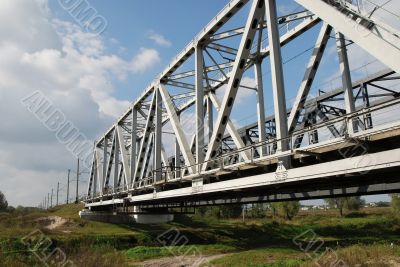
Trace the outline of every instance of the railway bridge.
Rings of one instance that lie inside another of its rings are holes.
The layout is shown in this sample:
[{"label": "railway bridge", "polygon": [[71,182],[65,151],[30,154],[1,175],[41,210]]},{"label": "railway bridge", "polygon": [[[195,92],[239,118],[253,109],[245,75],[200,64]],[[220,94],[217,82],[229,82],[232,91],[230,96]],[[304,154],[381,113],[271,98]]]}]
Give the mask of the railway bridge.
[{"label": "railway bridge", "polygon": [[[119,216],[145,223],[167,221],[172,219],[174,213],[185,212],[197,206],[294,200],[400,192],[400,26],[381,14],[396,15],[368,0],[294,0],[299,9],[278,15],[276,0],[232,0],[214,17],[150,84],[129,108],[95,144],[88,188],[81,217],[111,221]],[[314,82],[322,71],[321,62],[334,51],[337,59],[323,63],[333,69],[337,68],[338,76],[334,85],[318,88]],[[234,110],[241,98],[250,92],[256,100],[247,104],[246,109],[255,109],[253,123],[239,127],[235,116],[248,111]],[[308,53],[309,57],[302,67],[286,69],[287,63],[297,55],[286,61],[282,59],[282,51],[299,47],[307,49],[300,54]],[[380,67],[367,71],[352,68],[349,58],[360,51]],[[297,88],[286,80],[300,72],[302,77]],[[272,108],[272,113],[266,116],[266,105]],[[290,102],[286,96],[291,94],[295,97]]]}]

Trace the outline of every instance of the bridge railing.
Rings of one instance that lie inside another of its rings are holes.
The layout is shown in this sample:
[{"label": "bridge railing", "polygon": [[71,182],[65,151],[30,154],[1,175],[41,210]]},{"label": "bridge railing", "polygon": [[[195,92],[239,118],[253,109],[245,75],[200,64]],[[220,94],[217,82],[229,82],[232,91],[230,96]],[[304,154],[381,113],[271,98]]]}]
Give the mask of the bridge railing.
[{"label": "bridge railing", "polygon": [[[288,138],[278,139],[270,139],[263,142],[259,142],[234,151],[229,152],[218,157],[202,163],[193,165],[186,165],[178,167],[166,166],[161,169],[152,171],[150,175],[132,184],[122,185],[115,188],[104,188],[103,191],[88,197],[88,199],[98,198],[102,196],[109,196],[141,189],[151,189],[161,184],[184,181],[191,181],[193,178],[202,177],[202,175],[219,174],[234,170],[238,167],[268,160],[275,160],[277,163],[280,158],[306,152],[309,149],[319,145],[329,145],[336,141],[340,142],[344,140],[360,137],[373,127],[378,128],[386,125],[390,125],[394,123],[399,126],[400,116],[400,112],[397,112],[400,105],[400,99],[393,100],[384,102],[378,105],[361,109],[353,113],[324,122],[319,123],[304,129],[295,131]],[[286,141],[289,147],[288,151],[278,151],[278,143],[283,140]],[[350,123],[358,125],[354,133],[350,132]],[[211,168],[207,170],[201,170],[204,163],[210,163]],[[371,118],[372,124],[367,127],[365,123],[365,118]],[[250,157],[247,161],[242,156],[244,152],[249,152]],[[338,137],[332,134],[332,127],[336,128],[339,134]],[[193,166],[197,171],[193,173],[188,172]],[[299,137],[304,138],[299,145]]]}]

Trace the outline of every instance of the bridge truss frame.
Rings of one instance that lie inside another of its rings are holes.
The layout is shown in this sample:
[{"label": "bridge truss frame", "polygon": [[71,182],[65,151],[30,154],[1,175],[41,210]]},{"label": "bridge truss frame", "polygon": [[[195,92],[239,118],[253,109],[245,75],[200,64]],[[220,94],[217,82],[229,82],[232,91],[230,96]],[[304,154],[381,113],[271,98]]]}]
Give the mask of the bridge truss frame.
[{"label": "bridge truss frame", "polygon": [[[333,144],[338,140],[353,138],[374,128],[372,113],[398,104],[399,92],[378,82],[399,79],[400,63],[390,52],[400,56],[400,41],[391,28],[373,16],[368,17],[357,12],[351,2],[332,0],[295,0],[305,7],[304,11],[277,17],[276,0],[232,0],[218,14],[173,60],[95,145],[87,195],[86,203],[99,203],[104,200],[119,199],[122,193],[133,196],[161,191],[165,184],[188,184],[196,189],[197,183],[201,188],[206,179],[228,173],[238,169],[251,168],[265,162],[277,164],[284,169],[291,169],[291,158],[298,154],[309,156],[313,147],[325,144],[319,140],[318,131],[323,128],[330,134],[328,143]],[[288,109],[286,103],[281,48],[317,25],[322,25],[293,106]],[[337,46],[342,83],[341,88],[310,98],[310,91],[323,55],[332,32],[336,32]],[[357,44],[390,68],[352,83],[347,54],[347,38]],[[257,94],[257,123],[238,130],[230,117],[239,90],[255,90]],[[274,115],[265,117],[262,63],[266,58],[270,60],[274,109]],[[226,31],[218,30],[243,8],[249,4],[249,12],[244,26]],[[182,113],[195,106],[195,133],[189,140],[186,135]],[[168,124],[175,138],[175,156],[168,156],[163,145],[163,135]],[[254,67],[256,89],[241,83],[243,73]],[[240,39],[236,48],[225,45],[223,41],[230,38]],[[180,71],[181,65],[194,63],[193,70]],[[224,91],[222,101],[217,96],[216,91]],[[338,101],[344,102],[343,107],[329,104]],[[215,53],[224,55],[221,60],[214,57]],[[266,43],[262,37],[266,31],[268,38]],[[368,87],[375,87],[369,92]]]}]

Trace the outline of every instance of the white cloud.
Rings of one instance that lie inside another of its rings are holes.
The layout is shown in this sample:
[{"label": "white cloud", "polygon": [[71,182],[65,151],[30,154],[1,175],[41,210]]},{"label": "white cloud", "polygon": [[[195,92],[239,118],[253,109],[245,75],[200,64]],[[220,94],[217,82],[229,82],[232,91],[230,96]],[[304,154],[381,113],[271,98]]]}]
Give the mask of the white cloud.
[{"label": "white cloud", "polygon": [[169,47],[171,46],[171,42],[162,35],[154,32],[150,32],[148,38],[152,40],[158,45],[162,46]]},{"label": "white cloud", "polygon": [[139,52],[132,60],[130,64],[130,68],[129,69],[134,73],[142,73],[153,66],[160,61],[160,59],[158,51],[154,49],[142,48],[141,48]]},{"label": "white cloud", "polygon": [[103,37],[84,32],[78,25],[52,18],[46,0],[3,0],[0,4],[0,23],[8,26],[0,28],[0,97],[2,101],[0,108],[0,120],[3,124],[0,128],[0,190],[6,194],[11,205],[36,205],[46,193],[60,181],[66,179],[66,169],[75,166],[75,160],[65,147],[57,142],[54,133],[49,132],[19,101],[38,89],[70,120],[90,139],[94,139],[107,128],[129,105],[129,101],[119,100],[114,96],[116,89],[113,84],[113,79],[124,79],[127,75],[140,74],[151,68],[161,60],[158,53],[155,49],[142,48],[128,60],[106,52],[106,43]]}]

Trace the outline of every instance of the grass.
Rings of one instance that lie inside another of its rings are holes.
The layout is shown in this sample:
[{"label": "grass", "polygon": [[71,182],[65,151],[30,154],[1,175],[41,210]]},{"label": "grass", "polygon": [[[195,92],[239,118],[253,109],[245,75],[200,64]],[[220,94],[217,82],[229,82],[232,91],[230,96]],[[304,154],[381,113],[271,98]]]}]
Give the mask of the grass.
[{"label": "grass", "polygon": [[[319,266],[321,267],[340,266],[400,266],[400,248],[382,244],[376,245],[354,245],[344,248],[340,248],[336,250],[322,250],[314,254],[312,250],[307,254],[298,250],[269,248],[246,251],[233,254],[211,261],[214,266],[219,267],[230,266],[234,267],[245,266],[251,267],[270,266],[312,267]],[[346,265],[339,265],[341,263]]]},{"label": "grass", "polygon": [[258,249],[241,252],[230,255],[211,261],[214,266],[227,266],[238,267],[247,266],[251,267],[268,266],[299,266],[303,262],[304,262],[308,259],[306,255],[300,251],[294,249],[282,248],[267,248],[265,249]]},{"label": "grass", "polygon": [[[324,243],[324,247],[334,248],[340,256],[350,262],[373,262],[385,257],[395,262],[400,256],[398,250],[400,231],[400,223],[387,208],[366,209],[354,214],[349,214],[345,217],[339,217],[336,211],[301,212],[293,221],[284,221],[270,218],[247,220],[245,224],[238,220],[208,220],[196,217],[177,216],[175,221],[167,224],[153,225],[118,225],[80,220],[78,213],[83,205],[72,204],[60,206],[46,212],[42,211],[25,214],[0,214],[0,260],[0,266],[36,266],[37,262],[21,243],[20,238],[36,229],[40,229],[52,240],[54,245],[60,248],[81,266],[125,266],[130,262],[138,262],[149,259],[178,255],[192,245],[204,255],[229,253],[230,254],[213,262],[217,266],[312,266],[312,260],[293,243],[293,238],[311,229]],[[39,217],[58,216],[71,220],[71,223],[51,231],[45,229],[36,221]],[[187,238],[187,247],[171,242],[164,247],[157,241],[157,237],[172,228],[177,229],[180,237]],[[323,259],[328,262],[335,256],[326,254]],[[395,244],[395,250],[389,247],[390,242]],[[15,251],[19,253],[9,253]]]}]

